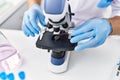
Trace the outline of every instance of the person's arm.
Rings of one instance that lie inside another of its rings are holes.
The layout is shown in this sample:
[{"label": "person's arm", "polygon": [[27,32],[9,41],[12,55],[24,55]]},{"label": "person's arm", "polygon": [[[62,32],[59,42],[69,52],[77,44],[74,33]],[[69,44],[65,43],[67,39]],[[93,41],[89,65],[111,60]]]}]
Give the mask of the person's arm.
[{"label": "person's arm", "polygon": [[37,4],[41,4],[42,0],[27,0],[27,3],[29,8],[34,5]]},{"label": "person's arm", "polygon": [[112,18],[107,19],[110,21],[112,27],[112,31],[111,35],[120,35],[120,16],[116,16]]},{"label": "person's arm", "polygon": [[120,35],[120,0],[113,0],[112,5],[112,13],[111,18],[107,19],[110,21],[112,27],[112,31],[111,35]]}]

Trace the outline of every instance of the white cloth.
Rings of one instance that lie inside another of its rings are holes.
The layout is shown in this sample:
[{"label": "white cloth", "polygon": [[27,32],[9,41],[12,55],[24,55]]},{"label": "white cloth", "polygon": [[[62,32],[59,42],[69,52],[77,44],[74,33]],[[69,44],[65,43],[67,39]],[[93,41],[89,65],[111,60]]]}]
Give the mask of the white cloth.
[{"label": "white cloth", "polygon": [[114,0],[112,4],[112,16],[120,16],[120,0]]},{"label": "white cloth", "polygon": [[[100,0],[70,0],[70,4],[72,9],[72,13],[73,11],[75,13],[75,17],[74,15],[72,20],[75,22],[76,25],[79,25],[92,18],[103,18],[105,13],[107,12],[108,7],[102,8],[97,7],[97,6],[100,2]],[[120,0],[114,0],[112,3],[111,8],[112,6],[112,16],[120,16]]]}]

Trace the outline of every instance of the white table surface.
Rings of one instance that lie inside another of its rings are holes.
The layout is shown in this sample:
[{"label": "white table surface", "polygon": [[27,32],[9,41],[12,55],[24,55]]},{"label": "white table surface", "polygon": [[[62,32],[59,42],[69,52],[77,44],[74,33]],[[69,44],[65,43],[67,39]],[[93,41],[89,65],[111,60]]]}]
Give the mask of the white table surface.
[{"label": "white table surface", "polygon": [[[26,80],[108,80],[108,79],[110,76],[114,66],[120,55],[120,38],[108,38],[104,45],[101,46],[97,48],[92,49],[88,49],[80,52],[72,52],[71,59],[70,58],[69,68],[67,72],[60,74],[54,74],[49,71],[47,65],[49,64],[47,64],[49,60],[48,58],[49,56],[47,52],[47,51],[42,50],[35,47],[35,43],[37,39],[38,36],[34,38],[29,38],[25,37],[22,31],[12,30],[0,30],[1,31],[3,32],[8,39],[11,44],[17,49],[19,50],[21,56],[23,61],[22,65],[18,70],[14,71],[14,72],[17,78],[17,73],[22,70],[25,71],[26,75]],[[15,79],[18,80],[20,79]]]}]

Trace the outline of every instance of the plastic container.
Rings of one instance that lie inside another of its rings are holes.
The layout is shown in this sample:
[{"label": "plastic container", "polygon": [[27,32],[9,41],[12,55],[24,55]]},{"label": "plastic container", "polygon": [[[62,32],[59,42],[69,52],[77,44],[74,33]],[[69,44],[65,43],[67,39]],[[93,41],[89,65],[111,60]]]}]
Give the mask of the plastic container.
[{"label": "plastic container", "polygon": [[3,34],[4,33],[0,32],[0,72],[6,71],[4,72],[10,72],[10,71],[15,69],[20,66],[21,62],[20,56],[18,51],[11,45]]}]

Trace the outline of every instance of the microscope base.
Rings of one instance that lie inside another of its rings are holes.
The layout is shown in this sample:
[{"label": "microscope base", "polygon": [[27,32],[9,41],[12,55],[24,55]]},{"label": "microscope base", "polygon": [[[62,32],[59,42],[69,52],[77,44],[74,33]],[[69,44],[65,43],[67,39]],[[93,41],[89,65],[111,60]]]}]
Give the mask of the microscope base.
[{"label": "microscope base", "polygon": [[49,59],[48,67],[51,72],[58,74],[62,73],[67,71],[69,63],[70,55],[70,51],[67,51],[65,55],[65,60],[63,64],[61,65],[56,65],[52,64],[50,58],[51,60],[51,54],[48,56],[50,56]]}]

